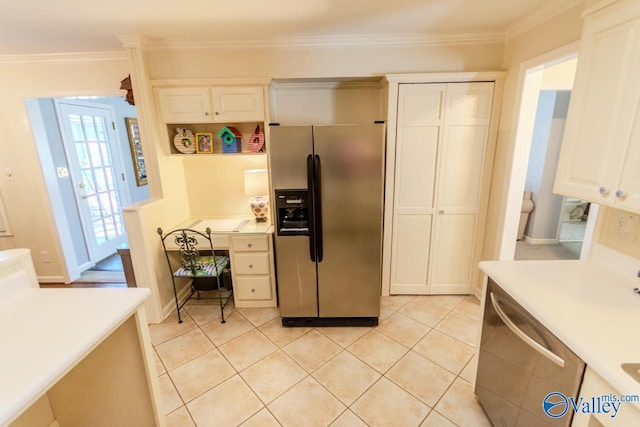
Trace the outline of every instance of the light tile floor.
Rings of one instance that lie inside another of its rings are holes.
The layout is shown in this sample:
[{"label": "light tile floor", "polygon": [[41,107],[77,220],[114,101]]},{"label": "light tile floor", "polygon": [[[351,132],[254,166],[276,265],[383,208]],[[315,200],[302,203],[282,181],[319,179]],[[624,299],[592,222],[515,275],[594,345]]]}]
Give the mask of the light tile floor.
[{"label": "light tile floor", "polygon": [[169,426],[384,426],[491,426],[474,395],[472,385],[475,366],[475,347],[481,320],[480,305],[474,296],[392,296],[381,298],[380,324],[376,327],[283,328],[277,309],[225,309],[227,323],[221,325],[218,307],[201,303],[187,304],[183,324],[178,324],[175,314],[160,324],[150,326],[164,408]]}]

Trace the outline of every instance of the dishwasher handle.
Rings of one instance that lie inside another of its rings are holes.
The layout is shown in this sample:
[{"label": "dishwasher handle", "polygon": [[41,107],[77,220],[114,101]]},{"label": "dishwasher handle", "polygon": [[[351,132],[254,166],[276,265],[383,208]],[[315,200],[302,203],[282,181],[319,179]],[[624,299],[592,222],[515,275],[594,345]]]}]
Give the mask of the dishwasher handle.
[{"label": "dishwasher handle", "polygon": [[544,357],[561,368],[565,368],[565,360],[537,342],[521,330],[517,326],[500,307],[496,297],[492,291],[490,297],[493,307],[500,318],[511,331],[519,338]]}]

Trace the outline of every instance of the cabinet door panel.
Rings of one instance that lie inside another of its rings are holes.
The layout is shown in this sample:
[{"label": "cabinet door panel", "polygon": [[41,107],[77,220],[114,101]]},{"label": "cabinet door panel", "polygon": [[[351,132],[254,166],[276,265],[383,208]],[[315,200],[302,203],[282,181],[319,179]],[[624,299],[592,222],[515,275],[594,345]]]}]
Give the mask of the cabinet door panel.
[{"label": "cabinet door panel", "polygon": [[430,281],[430,293],[440,294],[447,293],[467,293],[469,289],[470,274],[474,252],[476,215],[470,214],[439,214],[436,219]]},{"label": "cabinet door panel", "polygon": [[640,31],[640,20],[636,19],[613,27],[596,22],[586,27],[580,54],[574,89],[570,104],[554,191],[562,194],[609,205],[614,203],[619,174],[623,165],[638,100],[637,76],[640,72],[640,60],[638,35]]},{"label": "cabinet door panel", "polygon": [[488,124],[491,112],[494,83],[484,82],[466,83],[451,84],[447,85],[446,106],[445,116],[447,125],[452,125],[457,123],[470,124]]},{"label": "cabinet door panel", "polygon": [[427,294],[427,269],[430,252],[432,215],[398,215],[395,220],[393,240],[391,287],[390,294]]},{"label": "cabinet door panel", "polygon": [[439,166],[438,203],[438,211],[443,210],[447,213],[474,213],[478,210],[480,186],[483,168],[486,143],[487,130],[486,126],[447,126],[444,132]]},{"label": "cabinet door panel", "polygon": [[619,184],[616,189],[622,192],[624,196],[617,198],[615,206],[621,209],[634,211],[640,213],[640,102],[636,109],[636,116],[632,133],[630,138],[623,169]]},{"label": "cabinet door panel", "polygon": [[407,213],[433,213],[437,148],[439,136],[439,128],[426,126],[405,126],[398,131],[396,192],[396,198],[395,209],[398,214]]},{"label": "cabinet door panel", "polygon": [[212,90],[214,110],[214,121],[220,122],[265,121],[264,99],[263,87],[215,87],[210,90]]},{"label": "cabinet door panel", "polygon": [[442,118],[442,109],[443,97],[445,85],[441,84],[401,84],[399,88],[398,117],[399,122],[411,121],[428,122],[439,122]]},{"label": "cabinet door panel", "polygon": [[212,121],[211,112],[211,100],[208,88],[161,88],[157,89],[160,112],[162,119],[165,123],[200,123]]}]

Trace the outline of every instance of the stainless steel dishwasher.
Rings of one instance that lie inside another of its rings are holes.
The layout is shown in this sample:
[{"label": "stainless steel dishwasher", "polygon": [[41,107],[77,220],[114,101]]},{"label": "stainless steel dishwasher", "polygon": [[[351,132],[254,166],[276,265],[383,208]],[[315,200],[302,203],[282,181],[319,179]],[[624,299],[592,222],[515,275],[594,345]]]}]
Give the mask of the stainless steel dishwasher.
[{"label": "stainless steel dishwasher", "polygon": [[570,426],[573,415],[571,398],[577,398],[585,367],[584,362],[494,282],[489,278],[486,296],[475,391],[492,424],[497,427],[509,427]]}]

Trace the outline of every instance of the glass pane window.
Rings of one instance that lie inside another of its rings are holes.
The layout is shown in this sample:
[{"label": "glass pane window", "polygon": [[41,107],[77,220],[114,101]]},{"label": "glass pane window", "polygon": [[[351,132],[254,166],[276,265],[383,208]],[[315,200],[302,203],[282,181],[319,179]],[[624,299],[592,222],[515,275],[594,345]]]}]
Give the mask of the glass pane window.
[{"label": "glass pane window", "polygon": [[106,235],[104,226],[102,220],[96,220],[98,221],[93,221],[92,225],[93,227],[96,243],[99,244],[104,243],[106,240]]},{"label": "glass pane window", "polygon": [[116,228],[113,216],[109,216],[104,219],[104,220],[106,235],[107,240],[113,239],[113,238],[117,237]]},{"label": "glass pane window", "polygon": [[94,193],[96,192],[96,188],[94,178],[91,170],[83,170],[82,173],[83,178],[83,182],[85,185],[85,189],[84,189],[86,193]]},{"label": "glass pane window", "polygon": [[107,168],[104,168],[107,184],[109,190],[116,190],[116,185],[113,172],[113,169],[109,167],[105,167]]},{"label": "glass pane window", "polygon": [[89,210],[91,220],[94,221],[100,218],[101,218],[101,211],[99,203],[98,198],[96,195],[92,195],[87,198],[87,199]]},{"label": "glass pane window", "polygon": [[101,193],[99,196],[100,206],[101,204],[102,212],[103,216],[109,216],[113,214],[112,206],[111,205],[110,200],[109,193]]},{"label": "glass pane window", "polygon": [[102,143],[100,146],[102,154],[103,164],[107,166],[111,165],[110,152],[109,147],[107,143]]},{"label": "glass pane window", "polygon": [[89,168],[90,166],[90,162],[85,143],[77,143],[75,144],[78,160],[81,168]]},{"label": "glass pane window", "polygon": [[118,196],[118,194],[116,191],[112,191],[108,194],[110,194],[111,202],[114,209],[114,212],[118,212],[121,210],[120,207]]},{"label": "glass pane window", "polygon": [[73,139],[76,142],[85,140],[81,120],[79,115],[75,114],[69,114],[68,116],[72,133]]},{"label": "glass pane window", "polygon": [[91,161],[92,166],[95,167],[101,167],[102,165],[102,158],[99,145],[98,143],[92,142],[93,143],[88,143],[89,154]]},{"label": "glass pane window", "polygon": [[107,141],[107,135],[105,123],[103,117],[96,116],[94,117],[95,121],[95,125],[97,134],[97,139],[100,141]]},{"label": "glass pane window", "polygon": [[103,192],[107,191],[107,182],[106,184],[104,169],[100,168],[94,168],[94,173],[96,181],[96,191],[99,192]]},{"label": "glass pane window", "polygon": [[93,117],[91,116],[84,116],[83,114],[82,119],[86,135],[86,140],[89,141],[97,141],[96,129],[94,123]]}]

